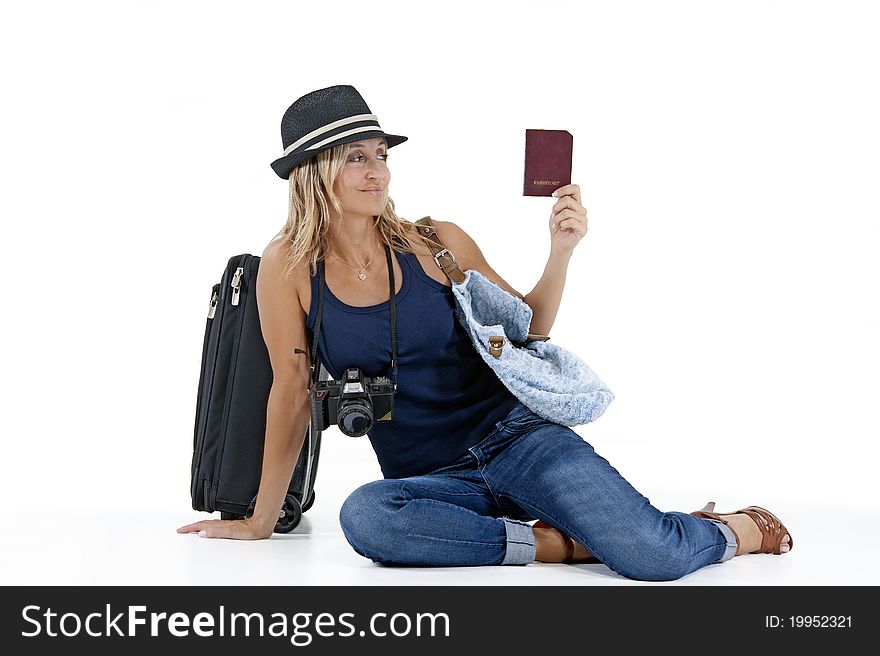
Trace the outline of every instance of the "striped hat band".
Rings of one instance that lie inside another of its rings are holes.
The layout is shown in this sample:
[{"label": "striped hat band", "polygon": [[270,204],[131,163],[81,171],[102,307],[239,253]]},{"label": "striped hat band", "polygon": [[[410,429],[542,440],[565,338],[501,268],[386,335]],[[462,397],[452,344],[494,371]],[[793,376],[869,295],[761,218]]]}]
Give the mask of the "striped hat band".
[{"label": "striped hat band", "polygon": [[[338,120],[321,127],[307,134],[283,150],[282,156],[289,155],[295,151],[300,152],[319,149],[332,141],[362,132],[381,130],[376,116],[372,114],[363,114]],[[355,123],[360,124],[355,127],[348,127]],[[308,147],[303,145],[309,143]]]}]

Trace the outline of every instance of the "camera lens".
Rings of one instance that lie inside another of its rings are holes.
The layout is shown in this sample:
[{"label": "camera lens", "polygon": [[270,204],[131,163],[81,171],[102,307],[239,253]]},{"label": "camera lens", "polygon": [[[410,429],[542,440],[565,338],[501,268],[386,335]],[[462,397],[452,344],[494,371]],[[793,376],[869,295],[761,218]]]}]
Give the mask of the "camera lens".
[{"label": "camera lens", "polygon": [[347,435],[354,437],[361,436],[367,433],[373,422],[372,408],[361,400],[352,400],[350,401],[341,403],[337,411],[337,424],[340,431]]}]

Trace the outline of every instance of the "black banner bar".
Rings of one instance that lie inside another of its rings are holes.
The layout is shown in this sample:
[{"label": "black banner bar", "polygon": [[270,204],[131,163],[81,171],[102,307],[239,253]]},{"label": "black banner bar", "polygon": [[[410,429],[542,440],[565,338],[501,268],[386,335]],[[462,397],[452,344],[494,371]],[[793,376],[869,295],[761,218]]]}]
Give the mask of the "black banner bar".
[{"label": "black banner bar", "polygon": [[793,586],[786,587],[633,585],[609,587],[500,586],[496,587],[437,586],[279,587],[4,587],[0,612],[3,648],[38,648],[38,653],[63,653],[86,646],[91,654],[117,654],[128,645],[181,650],[197,647],[235,651],[256,646],[262,653],[343,653],[347,649],[378,649],[385,653],[449,653],[449,649],[473,650],[478,646],[524,653],[528,650],[554,651],[558,648],[595,647],[608,638],[617,649],[628,646],[661,646],[688,654],[705,639],[723,643],[733,641],[746,650],[759,644],[762,652],[796,646],[851,648],[878,633],[873,601],[877,587]]}]

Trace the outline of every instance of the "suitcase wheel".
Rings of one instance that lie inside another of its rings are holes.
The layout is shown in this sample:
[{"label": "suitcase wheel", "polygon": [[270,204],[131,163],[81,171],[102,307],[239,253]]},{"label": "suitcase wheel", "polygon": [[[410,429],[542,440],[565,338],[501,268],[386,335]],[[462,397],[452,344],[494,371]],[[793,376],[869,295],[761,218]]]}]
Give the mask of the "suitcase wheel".
[{"label": "suitcase wheel", "polygon": [[[300,523],[303,511],[299,501],[292,494],[287,494],[283,503],[279,511],[279,517],[273,532],[278,533],[290,533]],[[251,517],[255,508],[256,496],[251,501],[245,513],[245,517]]]},{"label": "suitcase wheel", "polygon": [[303,510],[298,500],[293,495],[288,494],[281,509],[279,519],[274,530],[277,533],[290,533],[299,524],[302,517]]}]

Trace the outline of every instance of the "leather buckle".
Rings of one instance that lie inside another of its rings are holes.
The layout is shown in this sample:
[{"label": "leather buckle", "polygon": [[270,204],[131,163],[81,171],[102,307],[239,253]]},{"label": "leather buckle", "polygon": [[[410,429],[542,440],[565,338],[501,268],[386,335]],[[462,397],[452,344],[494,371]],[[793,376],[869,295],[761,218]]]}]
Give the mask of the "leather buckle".
[{"label": "leather buckle", "polygon": [[441,270],[445,270],[439,261],[439,258],[445,254],[449,255],[453,262],[455,262],[455,258],[453,253],[444,247],[444,248],[433,255],[436,264]]}]

